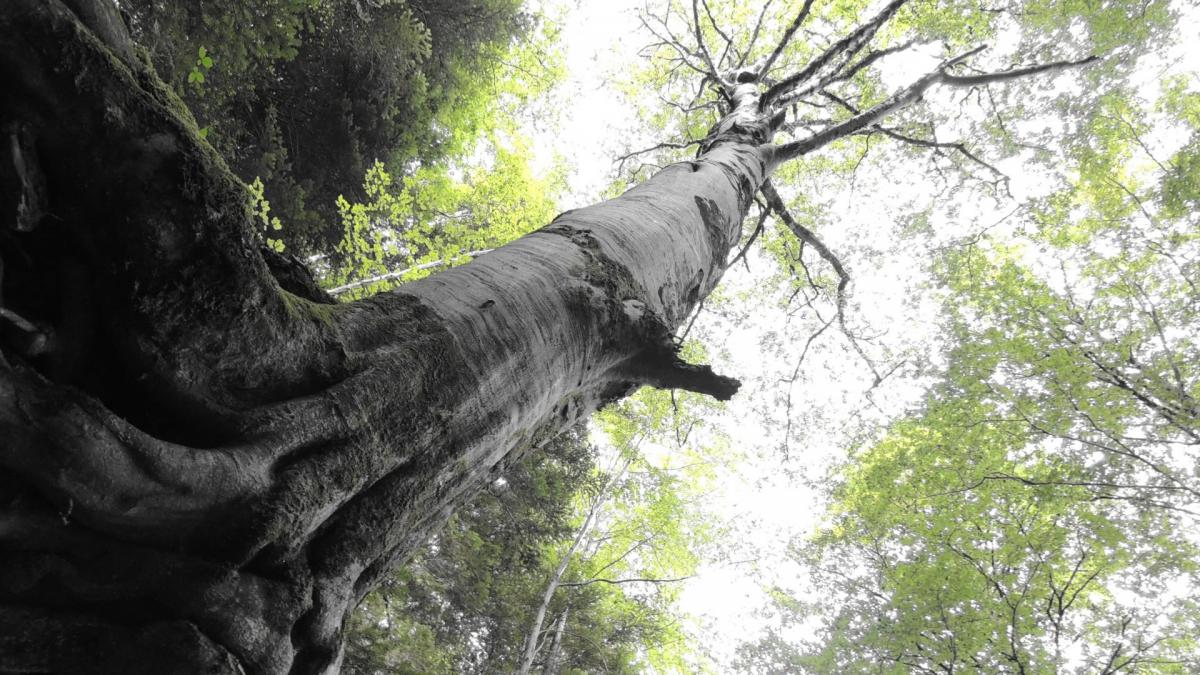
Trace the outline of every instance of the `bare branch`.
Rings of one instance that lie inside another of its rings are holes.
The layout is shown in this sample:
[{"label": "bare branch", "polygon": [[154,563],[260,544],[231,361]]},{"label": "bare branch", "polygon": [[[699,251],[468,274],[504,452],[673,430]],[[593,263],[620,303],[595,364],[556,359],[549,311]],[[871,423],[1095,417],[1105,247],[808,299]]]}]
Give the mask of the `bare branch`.
[{"label": "bare branch", "polygon": [[859,72],[885,57],[907,50],[917,43],[914,39],[889,48],[873,51],[861,59],[848,69],[840,69],[822,78],[816,83],[810,86],[781,97],[775,104],[779,107],[784,107],[802,99],[815,91],[820,90],[828,85],[849,80]]},{"label": "bare branch", "polygon": [[680,62],[699,74],[703,76],[708,76],[709,72],[699,65],[695,64],[692,60],[697,55],[684,47],[679,39],[672,33],[663,20],[658,19],[665,35],[661,34],[648,23],[644,15],[639,14],[638,19],[642,26],[655,37],[659,39],[663,45],[669,46],[678,53]]},{"label": "bare branch", "polygon": [[969,160],[988,170],[1000,179],[1007,185],[1010,180],[1008,176],[991,164],[982,159],[974,153],[962,142],[946,142],[909,136],[877,124],[873,125],[872,129],[889,137],[904,143],[921,147],[954,150]]},{"label": "bare branch", "polygon": [[639,582],[640,583],[652,583],[656,584],[681,582],[692,578],[696,575],[687,575],[687,576],[672,578],[641,578],[613,579],[599,578],[576,582],[563,582],[558,585],[562,587],[577,587],[590,585],[594,583],[604,583],[614,585]]},{"label": "bare branch", "polygon": [[790,443],[792,424],[791,410],[792,406],[792,386],[799,375],[800,368],[804,362],[808,352],[815,340],[831,326],[836,317],[832,317],[828,320],[823,322],[820,328],[809,335],[795,366],[791,377],[788,381],[788,385],[784,415],[786,424],[783,442],[783,461],[790,459]]},{"label": "bare branch", "polygon": [[856,338],[846,325],[845,318],[846,291],[850,281],[850,276],[836,255],[810,230],[806,228],[793,218],[770,180],[765,180],[760,189],[772,209],[793,233],[796,237],[814,248],[822,259],[833,268],[839,279],[835,295],[836,314],[834,318],[837,322],[840,330],[850,343],[855,351],[871,371],[874,378],[872,388],[883,382],[884,376],[880,374],[874,362],[864,351]]},{"label": "bare branch", "polygon": [[[1009,189],[1010,177],[996,167],[982,159],[968,148],[962,141],[952,142],[939,141],[934,138],[930,139],[912,136],[878,124],[873,124],[866,133],[880,133],[897,141],[911,145],[939,150],[952,150],[989,171],[998,178],[1003,185],[1006,193],[1011,197]],[[830,92],[822,92],[823,96],[835,102],[853,114],[862,113],[859,109],[847,101]]]},{"label": "bare branch", "polygon": [[713,28],[721,37],[725,42],[725,46],[716,61],[716,65],[723,63],[730,49],[733,49],[736,55],[737,51],[733,41],[728,34],[724,32],[718,24],[713,15],[709,3],[705,0],[699,0],[702,4],[708,19]]},{"label": "bare branch", "polygon": [[931,87],[940,81],[943,76],[942,68],[954,65],[984,49],[982,45],[972,51],[955,58],[945,64],[939,69],[924,76],[879,104],[840,123],[829,127],[805,139],[791,142],[778,147],[777,158],[781,162],[815,150],[833,141],[852,134],[870,126],[889,114],[917,100]]},{"label": "bare branch", "polygon": [[711,100],[698,103],[685,104],[672,101],[660,95],[656,96],[662,104],[674,108],[684,115],[711,108],[717,104]]},{"label": "bare branch", "polygon": [[930,88],[938,83],[956,87],[974,86],[1013,79],[1027,75],[1089,64],[1095,61],[1098,57],[1090,57],[1077,61],[1060,61],[994,73],[966,76],[950,75],[947,70],[983,50],[985,46],[980,47],[944,62],[938,69],[922,77],[912,84],[902,89],[885,101],[840,123],[827,128],[807,138],[785,144],[777,148],[776,161],[784,161],[811,152],[833,141],[855,133],[875,124],[885,116],[918,100]]},{"label": "bare branch", "polygon": [[836,82],[848,80],[863,69],[888,56],[892,55],[908,50],[917,44],[917,40],[910,40],[892,47],[871,51],[850,68],[828,78],[824,80],[824,84],[830,84]]},{"label": "bare branch", "polygon": [[763,5],[748,41],[745,53],[740,55],[738,63],[738,67],[744,67],[746,64],[746,60],[753,51],[761,30],[765,16],[771,4],[772,0],[767,0]]},{"label": "bare branch", "polygon": [[[330,295],[337,296],[368,285],[384,281],[398,279],[411,272],[436,268],[447,264],[447,260],[443,259],[425,263],[351,282],[334,288],[327,291]],[[462,253],[461,255],[474,258],[488,253],[495,249],[480,249]]]},{"label": "bare branch", "polygon": [[842,39],[836,42],[797,73],[785,78],[768,89],[760,99],[760,109],[766,110],[776,99],[796,86],[805,82],[822,70],[839,55],[846,54],[851,57],[860,50],[876,33],[908,0],[892,0],[880,13]]},{"label": "bare branch", "polygon": [[661,389],[681,389],[711,396],[722,401],[730,400],[737,392],[741,384],[739,380],[717,374],[707,365],[691,364],[675,356],[658,353],[640,361],[636,367],[639,381]]},{"label": "bare branch", "polygon": [[[768,57],[759,70],[759,79],[765,78],[782,52],[789,43],[794,34],[807,17],[813,4],[813,0],[805,0],[801,10],[793,21],[785,31],[779,42],[773,51]],[[760,15],[760,25],[762,18]]]},{"label": "bare branch", "polygon": [[739,252],[724,268],[727,270],[744,258],[751,246],[763,230],[766,219],[770,212],[770,209],[766,207],[761,207],[758,221],[747,242]]},{"label": "bare branch", "polygon": [[974,75],[959,76],[941,72],[941,82],[951,86],[974,86],[1009,80],[1048,71],[1086,65],[1099,60],[1098,56],[1093,55],[1080,60],[1066,60],[990,73],[985,73]]},{"label": "bare branch", "polygon": [[832,267],[839,277],[838,294],[842,293],[849,281],[849,276],[837,256],[811,231],[796,221],[791,215],[770,179],[763,182],[761,190],[771,208],[799,239],[816,249],[819,255]]},{"label": "bare branch", "polygon": [[711,75],[713,79],[723,86],[726,84],[722,79],[717,65],[713,60],[704,41],[699,17],[698,4],[699,0],[692,0],[693,26],[695,36],[700,53],[708,67]]},{"label": "bare branch", "polygon": [[687,326],[675,339],[675,344],[682,346],[695,322],[704,309],[704,305],[708,298],[706,297],[699,302]]},{"label": "bare branch", "polygon": [[628,153],[617,158],[614,162],[618,167],[618,171],[621,171],[628,160],[653,151],[664,149],[685,149],[695,145],[703,143],[710,139],[708,137],[698,140],[693,140],[681,143],[677,142],[662,142],[655,145]]}]

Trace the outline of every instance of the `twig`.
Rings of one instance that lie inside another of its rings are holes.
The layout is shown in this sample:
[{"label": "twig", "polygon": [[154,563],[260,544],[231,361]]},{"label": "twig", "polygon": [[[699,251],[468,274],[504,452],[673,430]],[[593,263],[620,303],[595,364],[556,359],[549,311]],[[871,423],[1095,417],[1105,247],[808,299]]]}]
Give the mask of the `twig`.
[{"label": "twig", "polygon": [[687,575],[687,576],[672,578],[642,578],[644,577],[621,579],[613,579],[599,578],[576,582],[564,582],[559,584],[560,587],[577,587],[590,585],[594,583],[604,583],[614,585],[639,582],[660,584],[663,583],[672,583],[684,581],[695,577],[695,575]]},{"label": "twig", "polygon": [[628,160],[643,154],[663,149],[685,149],[708,141],[712,137],[707,137],[703,139],[684,142],[662,142],[646,148],[628,153],[617,158],[614,161],[618,168],[618,172],[623,170],[625,164]]},{"label": "twig", "polygon": [[[797,30],[807,17],[813,4],[813,0],[806,0],[798,14],[793,21],[785,31],[779,42],[758,71],[760,79],[767,77],[770,70]],[[755,34],[757,34],[757,25],[756,30]]]},{"label": "twig", "polygon": [[731,268],[740,260],[743,260],[751,246],[763,230],[766,219],[770,212],[769,208],[760,204],[760,212],[758,221],[747,242],[741,249],[737,255],[725,266],[726,271]]},{"label": "twig", "polygon": [[822,70],[838,55],[848,52],[852,58],[875,34],[908,0],[892,0],[880,13],[842,39],[836,42],[797,73],[787,77],[769,88],[760,98],[760,109],[766,110],[781,96],[796,86],[805,82]]},{"label": "twig", "polygon": [[[773,0],[766,0],[763,5],[749,39],[745,53],[739,56],[738,67],[744,67],[746,59],[753,51],[762,27],[764,18]],[[759,68],[760,78],[766,74]]]},{"label": "twig", "polygon": [[[778,216],[798,238],[814,248],[822,259],[833,268],[839,279],[835,298],[836,314],[835,318],[840,330],[850,343],[853,349],[868,367],[874,377],[872,389],[882,383],[886,376],[880,374],[873,360],[868,356],[846,324],[845,319],[845,307],[850,276],[836,255],[811,231],[796,221],[792,216],[770,180],[766,180],[760,188],[772,209]],[[898,364],[888,372],[889,376],[897,368]]]}]

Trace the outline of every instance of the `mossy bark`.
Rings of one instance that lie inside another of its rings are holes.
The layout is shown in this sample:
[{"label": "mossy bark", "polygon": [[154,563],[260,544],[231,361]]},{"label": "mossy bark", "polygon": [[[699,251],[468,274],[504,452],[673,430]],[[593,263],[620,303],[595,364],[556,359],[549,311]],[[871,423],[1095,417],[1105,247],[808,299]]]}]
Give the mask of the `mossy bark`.
[{"label": "mossy bark", "polygon": [[[526,451],[642,384],[693,389],[727,399],[737,383],[676,358],[671,332],[715,286],[749,204],[768,167],[764,123],[744,115],[725,127],[697,160],[674,165],[617,199],[563,214],[543,229],[466,265],[359,302],[335,306],[286,261],[264,260],[241,185],[197,134],[193,120],[124,40],[102,1],[7,0],[0,11],[0,128],[3,132],[0,243],[3,335],[0,350],[0,672],[335,672],[340,661],[342,627],[357,601],[443,522],[455,505]],[[101,28],[102,40],[79,21]]]}]

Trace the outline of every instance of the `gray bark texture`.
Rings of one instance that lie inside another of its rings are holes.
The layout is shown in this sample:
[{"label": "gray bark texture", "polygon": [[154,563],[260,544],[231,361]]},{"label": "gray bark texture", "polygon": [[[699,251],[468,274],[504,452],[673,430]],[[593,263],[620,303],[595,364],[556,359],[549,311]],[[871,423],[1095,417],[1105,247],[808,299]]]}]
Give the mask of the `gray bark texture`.
[{"label": "gray bark texture", "polygon": [[641,385],[685,388],[728,399],[738,383],[678,359],[671,334],[717,283],[748,206],[768,170],[767,124],[752,100],[725,119],[696,160],[673,165],[616,199],[562,214],[544,228],[468,264],[352,304],[332,304],[292,258],[263,253],[248,212],[245,189],[201,139],[188,112],[152,72],[107,1],[7,0],[0,7],[0,365],[0,672],[113,673],[327,673],[339,670],[346,617],[382,576],[413,553],[461,501],[526,451]]}]

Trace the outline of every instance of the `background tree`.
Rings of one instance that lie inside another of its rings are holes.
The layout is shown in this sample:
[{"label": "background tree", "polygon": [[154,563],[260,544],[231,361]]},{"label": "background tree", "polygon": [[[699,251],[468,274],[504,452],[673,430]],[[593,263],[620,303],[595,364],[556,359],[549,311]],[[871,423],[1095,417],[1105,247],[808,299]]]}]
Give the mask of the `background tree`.
[{"label": "background tree", "polygon": [[537,20],[512,0],[482,0],[446,6],[436,2],[336,2],[317,0],[257,3],[208,2],[185,5],[141,0],[121,4],[138,45],[145,47],[157,73],[179,94],[197,119],[204,137],[222,154],[236,175],[248,182],[260,179],[273,212],[288,228],[275,236],[300,253],[330,252],[343,233],[336,204],[339,197],[363,200],[362,176],[378,160],[399,177],[418,164],[428,174],[444,168],[445,161],[471,152],[482,127],[491,124],[501,97],[513,97],[504,105],[525,105],[555,79],[553,59],[541,57],[547,43],[532,40]]},{"label": "background tree", "polygon": [[687,647],[671,609],[675,585],[690,573],[701,537],[691,489],[704,481],[687,480],[691,456],[678,447],[666,455],[682,459],[651,461],[641,450],[675,435],[668,424],[671,406],[662,393],[645,391],[618,408],[606,411],[603,424],[616,445],[606,452],[607,471],[596,467],[597,452],[578,429],[558,437],[545,451],[530,455],[458,511],[424,551],[364,599],[350,628],[346,666],[349,672],[516,672],[525,664],[529,635],[535,635],[529,667],[537,672],[640,672],[649,667],[675,669],[686,661]]},{"label": "background tree", "polygon": [[419,279],[439,269],[466,262],[530,231],[536,224],[553,218],[560,177],[539,178],[530,170],[529,142],[516,135],[506,140],[495,134],[477,149],[490,153],[490,166],[470,166],[461,180],[454,180],[444,166],[423,167],[403,177],[392,176],[379,162],[368,171],[364,185],[367,196],[366,203],[352,203],[342,196],[337,203],[345,234],[332,252],[317,263],[324,272],[322,282],[333,295],[348,299],[361,297],[395,286],[398,282]]},{"label": "background tree", "polygon": [[[1198,254],[1194,209],[1185,205],[1198,177],[1188,161],[1196,131],[1194,84],[1174,76],[1138,91],[1110,89],[1081,121],[1081,142],[1068,150],[1076,175],[1072,184],[1016,211],[1007,222],[947,247],[939,264],[948,330],[954,341],[939,382],[916,414],[891,426],[884,437],[855,452],[837,477],[826,525],[811,542],[797,542],[796,556],[826,592],[820,602],[779,589],[770,634],[742,648],[746,670],[949,672],[961,668],[1016,672],[1190,672],[1198,667],[1195,530],[1197,514],[1196,404]],[[798,624],[810,627],[810,640],[786,636]],[[1173,130],[1151,138],[1149,129]]]},{"label": "background tree", "polygon": [[[12,219],[3,247],[6,338],[0,383],[0,429],[11,441],[2,448],[6,552],[1,559],[0,655],[7,669],[161,671],[202,666],[218,672],[325,672],[342,660],[342,628],[357,601],[444,522],[452,508],[526,450],[643,384],[729,398],[738,383],[681,359],[673,333],[719,281],[759,187],[778,213],[780,200],[764,179],[785,163],[877,126],[940,86],[969,91],[1090,62],[1087,52],[1057,54],[1054,60],[989,63],[963,35],[942,32],[897,0],[859,22],[858,7],[825,16],[845,37],[824,45],[793,41],[812,4],[799,7],[763,61],[746,61],[751,48],[710,51],[698,3],[691,6],[691,44],[671,38],[682,62],[712,84],[710,106],[721,113],[691,160],[672,165],[616,199],[561,215],[545,228],[459,267],[358,302],[338,305],[270,273],[252,233],[261,210],[246,207],[246,189],[225,168],[185,108],[149,67],[109,4],[82,0],[46,3],[21,0],[0,12],[0,82],[12,95],[0,107],[10,139],[3,200]],[[913,82],[883,89],[872,69],[910,38],[938,34],[944,52]],[[830,112],[815,121],[797,112],[810,103]]]},{"label": "background tree", "polygon": [[543,578],[534,572],[546,569],[546,548],[573,536],[573,496],[600,476],[593,473],[594,450],[578,430],[559,437],[549,449],[513,466],[504,478],[457,511],[430,547],[370,595],[357,613],[346,666],[353,672],[459,672],[514,669],[523,631]]}]

